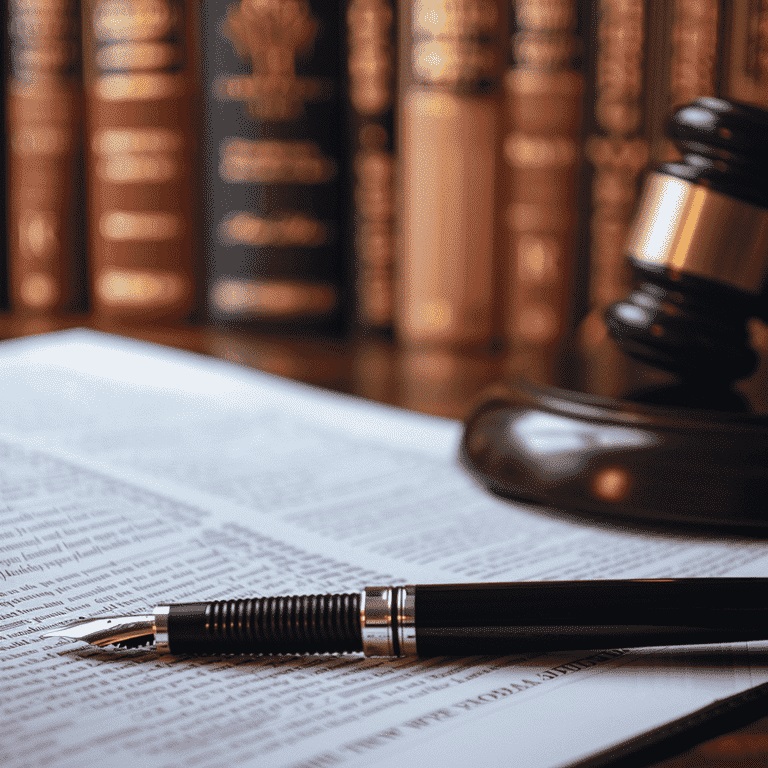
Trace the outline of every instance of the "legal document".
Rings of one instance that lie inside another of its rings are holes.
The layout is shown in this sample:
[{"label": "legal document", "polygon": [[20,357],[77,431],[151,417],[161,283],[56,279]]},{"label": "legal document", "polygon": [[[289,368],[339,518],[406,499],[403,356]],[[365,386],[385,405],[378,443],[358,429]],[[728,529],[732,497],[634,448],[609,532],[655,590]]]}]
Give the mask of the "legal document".
[{"label": "legal document", "polygon": [[559,518],[556,512],[496,499],[475,484],[456,463],[460,424],[337,395],[207,358],[83,330],[2,343],[0,356],[0,765],[10,768],[82,765],[321,768],[336,766],[527,766],[541,768],[572,765],[704,707],[768,681],[768,643],[632,650],[615,648],[501,657],[381,660],[352,656],[173,658],[141,650],[105,651],[40,636],[73,616],[144,611],[159,603],[356,590],[370,584],[683,576],[768,576],[768,544],[751,540],[706,538],[615,529]]}]

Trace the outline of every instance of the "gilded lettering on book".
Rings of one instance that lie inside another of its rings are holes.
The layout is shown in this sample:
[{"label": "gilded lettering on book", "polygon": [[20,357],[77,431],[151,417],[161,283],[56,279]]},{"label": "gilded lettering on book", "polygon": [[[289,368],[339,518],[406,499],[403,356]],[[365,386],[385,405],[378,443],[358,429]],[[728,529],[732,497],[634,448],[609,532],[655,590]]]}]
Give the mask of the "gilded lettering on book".
[{"label": "gilded lettering on book", "polygon": [[94,282],[95,291],[103,303],[113,306],[140,306],[148,309],[169,306],[186,301],[192,292],[191,282],[184,276],[174,271],[109,268],[99,271]]},{"label": "gilded lettering on book", "polygon": [[515,0],[515,16],[519,27],[529,31],[566,32],[572,34],[576,27],[576,4],[571,0],[523,0]]},{"label": "gilded lettering on book", "polygon": [[146,153],[136,154],[126,153],[108,156],[97,161],[95,171],[97,176],[103,180],[115,183],[164,183],[179,177],[181,173],[181,165],[175,157],[164,154],[152,154]]},{"label": "gilded lettering on book", "polygon": [[394,48],[392,30],[394,19],[391,3],[384,0],[351,0],[347,11],[349,88],[351,104],[360,115],[375,116],[382,114],[392,107],[394,99],[393,81],[394,77]]},{"label": "gilded lettering on book", "polygon": [[[320,27],[307,0],[242,0],[229,8],[224,27],[224,32],[240,56],[249,61],[252,71],[250,78],[255,86],[246,98],[249,110],[255,118],[278,121],[294,119],[303,113],[304,104],[313,94],[322,95],[326,89],[307,90],[306,78],[300,78],[296,72],[297,60],[311,53]],[[225,93],[231,96],[231,89],[225,89]]]},{"label": "gilded lettering on book", "polygon": [[60,291],[57,281],[50,273],[33,271],[21,276],[19,288],[19,296],[24,306],[38,310],[50,310],[55,308],[60,299]]},{"label": "gilded lettering on book", "polygon": [[211,304],[220,311],[230,314],[238,314],[256,316],[287,317],[298,315],[326,315],[334,310],[338,301],[338,294],[335,286],[328,284],[286,280],[247,280],[231,278],[222,278],[215,282],[211,291]]},{"label": "gilded lettering on book", "polygon": [[173,73],[161,72],[140,72],[138,73],[121,73],[102,76],[96,84],[96,93],[99,98],[106,101],[162,100],[181,96],[186,86],[184,76]]},{"label": "gilded lettering on book", "polygon": [[573,167],[577,161],[579,149],[576,140],[567,136],[541,136],[518,132],[511,132],[506,138],[504,144],[504,152],[507,162],[514,167],[561,169]]},{"label": "gilded lettering on book", "polygon": [[58,230],[58,218],[55,212],[39,209],[23,211],[19,217],[18,242],[19,252],[38,261],[47,261],[55,257],[60,247],[60,240]]},{"label": "gilded lettering on book", "polygon": [[231,243],[259,247],[318,247],[327,244],[330,240],[330,231],[327,224],[304,214],[287,212],[273,217],[263,217],[244,212],[238,212],[225,219],[220,225],[220,235],[223,241]]},{"label": "gilded lettering on book", "polygon": [[224,141],[221,147],[220,176],[224,180],[231,183],[251,182],[314,185],[327,183],[337,175],[337,166],[333,159],[326,156],[315,142],[305,141],[248,140],[237,137]]},{"label": "gilded lettering on book", "polygon": [[178,239],[184,231],[184,223],[181,217],[174,213],[159,211],[122,211],[115,210],[105,212],[98,221],[99,232],[105,240],[116,241],[149,241],[153,242],[173,240]]},{"label": "gilded lettering on book", "polygon": [[181,56],[178,45],[160,41],[150,42],[121,42],[102,47],[95,55],[95,60],[98,67],[103,70],[146,70],[167,69],[179,65]]},{"label": "gilded lettering on book", "polygon": [[414,33],[434,37],[485,37],[494,35],[500,21],[497,4],[492,0],[415,0],[412,7]]},{"label": "gilded lettering on book", "polygon": [[96,37],[101,41],[148,41],[160,39],[172,33],[178,24],[178,19],[173,6],[168,0],[101,0],[93,13],[93,26]]},{"label": "gilded lettering on book", "polygon": [[411,9],[413,37],[411,68],[417,82],[471,91],[482,91],[497,87],[502,63],[499,55],[497,38],[500,20],[497,3],[493,0],[416,0]]},{"label": "gilded lettering on book", "polygon": [[91,141],[91,148],[96,154],[154,152],[177,152],[183,148],[184,138],[180,131],[167,128],[151,127],[149,128],[116,128],[102,129],[95,132]]}]

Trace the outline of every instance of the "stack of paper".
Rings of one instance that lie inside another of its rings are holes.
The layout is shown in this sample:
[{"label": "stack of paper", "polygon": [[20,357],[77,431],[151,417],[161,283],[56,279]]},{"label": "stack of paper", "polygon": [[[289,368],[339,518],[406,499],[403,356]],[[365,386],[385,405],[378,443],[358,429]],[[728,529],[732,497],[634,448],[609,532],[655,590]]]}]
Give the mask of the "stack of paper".
[{"label": "stack of paper", "polygon": [[79,330],[0,345],[0,763],[6,768],[57,766],[283,766],[319,768],[334,766],[568,766],[714,702],[768,681],[766,646],[755,644],[669,649],[589,649],[576,653],[464,659],[382,660],[355,657],[227,657],[217,661],[156,656],[148,651],[107,652],[41,637],[41,633],[79,615],[145,611],[162,602],[221,599],[269,594],[354,591],[370,584],[570,578],[744,575],[768,576],[768,544],[746,540],[689,539],[581,525],[535,509],[497,500],[472,483],[455,461],[461,425],[335,395],[202,357]]}]

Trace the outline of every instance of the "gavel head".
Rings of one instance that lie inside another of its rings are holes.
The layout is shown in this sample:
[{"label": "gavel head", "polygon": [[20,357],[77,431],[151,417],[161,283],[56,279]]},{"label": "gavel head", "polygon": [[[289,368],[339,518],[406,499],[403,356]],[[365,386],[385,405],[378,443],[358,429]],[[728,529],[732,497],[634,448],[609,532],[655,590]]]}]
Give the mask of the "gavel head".
[{"label": "gavel head", "polygon": [[636,277],[636,286],[627,298],[612,305],[605,314],[609,331],[626,353],[692,382],[727,383],[753,372],[758,358],[750,346],[747,322],[752,316],[768,317],[768,110],[714,98],[701,98],[675,111],[667,131],[682,154],[682,160],[661,165],[647,176],[640,204],[627,241],[627,254]]}]

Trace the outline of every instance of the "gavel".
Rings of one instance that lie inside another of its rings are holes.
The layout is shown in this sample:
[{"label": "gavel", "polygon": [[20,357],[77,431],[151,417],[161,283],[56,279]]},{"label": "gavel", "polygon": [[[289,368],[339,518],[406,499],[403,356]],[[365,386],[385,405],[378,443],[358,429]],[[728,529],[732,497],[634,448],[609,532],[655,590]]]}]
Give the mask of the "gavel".
[{"label": "gavel", "polygon": [[768,318],[768,112],[754,106],[706,96],[678,109],[669,120],[668,134],[682,154],[682,159],[660,165],[648,175],[625,249],[637,282],[629,297],[610,306],[605,317],[609,332],[627,354],[677,375],[688,383],[726,384],[749,375],[755,369],[758,357],[750,345],[748,322],[752,317]]},{"label": "gavel", "polygon": [[559,510],[599,517],[623,525],[628,521],[692,525],[768,535],[768,414],[753,412],[730,385],[753,371],[759,357],[750,346],[748,323],[751,318],[768,319],[768,112],[755,107],[713,98],[701,98],[673,113],[668,130],[683,158],[662,164],[648,175],[626,249],[637,283],[627,298],[610,306],[606,314],[607,329],[625,353],[678,376],[675,384],[608,397],[576,389],[544,387],[520,382],[498,385],[467,417],[461,448],[461,460],[476,479],[497,494]]}]

